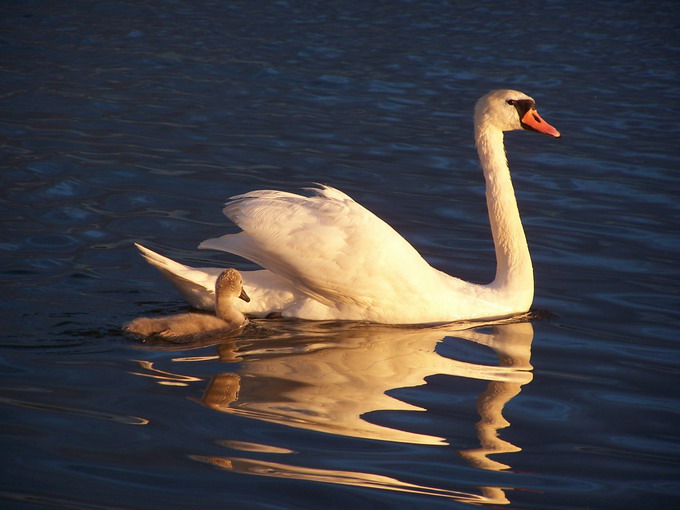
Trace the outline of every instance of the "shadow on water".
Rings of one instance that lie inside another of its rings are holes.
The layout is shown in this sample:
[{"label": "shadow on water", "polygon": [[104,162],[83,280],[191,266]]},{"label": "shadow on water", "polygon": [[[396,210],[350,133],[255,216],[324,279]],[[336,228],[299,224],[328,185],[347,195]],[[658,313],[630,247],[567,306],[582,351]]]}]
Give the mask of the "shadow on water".
[{"label": "shadow on water", "polygon": [[[473,425],[480,446],[456,450],[470,467],[483,470],[502,471],[511,469],[511,460],[495,460],[489,456],[522,451],[520,447],[499,437],[499,430],[511,426],[502,413],[505,406],[533,377],[530,361],[533,328],[528,315],[519,319],[489,323],[467,323],[430,327],[400,327],[350,322],[258,321],[240,335],[214,339],[216,354],[192,356],[191,352],[196,346],[147,346],[143,348],[171,350],[183,353],[172,361],[185,364],[208,362],[224,364],[225,370],[212,376],[199,402],[211,410],[301,429],[354,438],[440,447],[455,447],[445,438],[378,423],[381,411],[428,412],[424,408],[396,398],[393,394],[398,389],[425,385],[428,377],[440,374],[489,382],[477,398],[477,409],[480,419]],[[193,459],[237,473],[371,488],[443,497],[469,503],[508,504],[507,487],[478,486],[476,491],[464,491],[410,483],[377,473],[322,468],[289,461],[273,461],[260,458],[263,453],[275,455],[301,453],[276,445],[231,440],[222,442],[227,447],[242,452],[242,456],[215,456],[191,455]],[[437,346],[444,342],[470,342],[498,358],[497,364],[484,364],[453,359],[441,354]],[[139,360],[136,375],[155,378],[159,384],[186,386],[204,380],[155,368],[153,362]]]}]

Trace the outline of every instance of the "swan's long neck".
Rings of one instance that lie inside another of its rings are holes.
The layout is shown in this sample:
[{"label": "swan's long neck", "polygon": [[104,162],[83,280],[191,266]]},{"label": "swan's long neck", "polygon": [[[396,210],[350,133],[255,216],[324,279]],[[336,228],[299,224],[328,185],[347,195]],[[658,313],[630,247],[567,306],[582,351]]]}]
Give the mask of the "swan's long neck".
[{"label": "swan's long neck", "polygon": [[533,270],[525,234],[522,225],[505,152],[502,131],[481,122],[475,129],[476,144],[486,183],[486,198],[497,263],[496,275],[491,287],[512,299],[512,305],[529,307],[533,298]]}]

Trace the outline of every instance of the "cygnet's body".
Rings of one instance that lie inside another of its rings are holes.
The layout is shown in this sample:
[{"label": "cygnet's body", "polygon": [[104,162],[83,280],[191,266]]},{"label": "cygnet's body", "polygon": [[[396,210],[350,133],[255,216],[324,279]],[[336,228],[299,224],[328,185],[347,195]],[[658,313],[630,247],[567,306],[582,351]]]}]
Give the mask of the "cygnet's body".
[{"label": "cygnet's body", "polygon": [[215,308],[216,316],[204,313],[186,313],[157,318],[142,317],[134,320],[124,326],[124,331],[143,337],[151,337],[156,336],[170,341],[186,343],[196,340],[204,334],[217,332],[224,333],[238,329],[248,324],[248,319],[238,310],[234,306],[233,299],[237,297],[247,302],[251,301],[243,288],[242,277],[237,270],[231,268],[222,272],[216,280],[215,289]]}]

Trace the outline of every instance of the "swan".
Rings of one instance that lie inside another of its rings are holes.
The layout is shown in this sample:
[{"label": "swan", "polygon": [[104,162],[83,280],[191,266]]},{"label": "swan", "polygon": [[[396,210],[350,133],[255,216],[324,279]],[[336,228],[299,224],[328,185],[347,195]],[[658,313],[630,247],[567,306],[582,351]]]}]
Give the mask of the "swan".
[{"label": "swan", "polygon": [[216,332],[225,333],[240,329],[248,323],[248,319],[239,310],[234,307],[233,298],[237,297],[247,302],[251,300],[243,288],[242,275],[236,270],[232,268],[220,272],[214,284],[215,294],[213,301],[216,316],[203,313],[186,313],[157,318],[151,318],[143,317],[135,319],[123,327],[124,331],[140,337],[149,337],[156,336],[169,341],[186,343],[199,339],[203,334]]},{"label": "swan", "polygon": [[[496,257],[495,279],[489,284],[470,283],[433,268],[410,244],[385,222],[337,189],[319,184],[309,196],[274,190],[259,190],[232,197],[225,205],[223,213],[241,228],[241,232],[203,241],[198,248],[221,250],[244,257],[265,269],[243,272],[244,286],[253,299],[249,305],[239,303],[240,311],[261,317],[274,312],[290,317],[319,320],[358,320],[392,324],[440,323],[464,320],[505,318],[528,311],[533,300],[534,288],[532,263],[517,204],[504,148],[504,132],[519,129],[534,131],[558,138],[561,133],[541,118],[531,97],[515,90],[495,90],[478,99],[474,111],[474,137],[486,184],[486,198]],[[144,257],[167,277],[190,304],[199,308],[211,308],[214,304],[211,289],[221,269],[188,267],[136,244]]]}]

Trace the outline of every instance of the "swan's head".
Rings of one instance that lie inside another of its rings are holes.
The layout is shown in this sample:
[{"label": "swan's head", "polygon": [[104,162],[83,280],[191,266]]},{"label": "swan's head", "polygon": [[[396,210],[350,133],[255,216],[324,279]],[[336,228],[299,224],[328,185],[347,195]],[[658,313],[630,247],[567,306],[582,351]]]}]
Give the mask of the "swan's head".
[{"label": "swan's head", "polygon": [[250,299],[243,288],[243,280],[241,275],[237,270],[230,268],[223,271],[217,278],[215,286],[215,292],[217,297],[228,297],[226,298],[238,297],[249,303]]},{"label": "swan's head", "polygon": [[503,89],[490,92],[478,100],[475,107],[475,125],[478,129],[483,126],[492,126],[502,131],[508,131],[520,129],[525,129],[539,132],[554,137],[561,137],[559,131],[542,119],[536,109],[535,101],[530,97],[519,91]]}]

